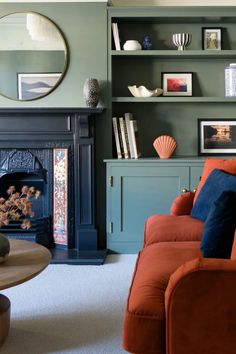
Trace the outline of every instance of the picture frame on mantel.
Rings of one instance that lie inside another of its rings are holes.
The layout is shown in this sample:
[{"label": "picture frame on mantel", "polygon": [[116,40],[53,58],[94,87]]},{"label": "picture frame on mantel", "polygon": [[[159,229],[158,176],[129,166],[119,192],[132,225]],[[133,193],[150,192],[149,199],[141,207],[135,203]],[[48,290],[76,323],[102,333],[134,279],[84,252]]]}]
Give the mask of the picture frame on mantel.
[{"label": "picture frame on mantel", "polygon": [[222,48],[222,27],[203,27],[202,30],[202,49],[205,50],[221,50]]},{"label": "picture frame on mantel", "polygon": [[192,96],[192,73],[180,72],[163,72],[162,75],[162,80],[163,96]]},{"label": "picture frame on mantel", "polygon": [[199,155],[236,155],[236,119],[224,119],[198,119],[198,145]]}]

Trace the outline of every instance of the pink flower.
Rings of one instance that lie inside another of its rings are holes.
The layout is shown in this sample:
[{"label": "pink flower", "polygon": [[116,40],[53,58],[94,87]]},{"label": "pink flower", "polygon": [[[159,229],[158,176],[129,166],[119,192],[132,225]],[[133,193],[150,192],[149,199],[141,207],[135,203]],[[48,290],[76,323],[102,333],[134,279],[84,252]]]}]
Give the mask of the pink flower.
[{"label": "pink flower", "polygon": [[15,186],[10,186],[7,191],[7,195],[8,193],[9,195],[15,192],[16,189]]}]

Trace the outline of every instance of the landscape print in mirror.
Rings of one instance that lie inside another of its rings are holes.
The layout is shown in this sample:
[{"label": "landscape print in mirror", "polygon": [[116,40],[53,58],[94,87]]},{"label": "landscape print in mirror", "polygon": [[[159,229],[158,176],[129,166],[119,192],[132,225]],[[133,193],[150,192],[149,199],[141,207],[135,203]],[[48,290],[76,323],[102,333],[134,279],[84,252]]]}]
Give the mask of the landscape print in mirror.
[{"label": "landscape print in mirror", "polygon": [[54,88],[61,76],[61,73],[50,73],[32,74],[34,73],[28,74],[29,73],[25,74],[18,74],[18,98],[22,100],[32,100],[45,95]]},{"label": "landscape print in mirror", "polygon": [[165,72],[167,73],[162,73],[162,80],[163,96],[192,96],[192,73],[185,73],[177,72],[179,73]]},{"label": "landscape print in mirror", "polygon": [[215,155],[213,154],[219,155],[236,154],[236,119],[198,119],[198,129],[199,151],[199,155]]},{"label": "landscape print in mirror", "polygon": [[221,50],[222,48],[222,28],[202,28],[202,49],[205,50]]}]

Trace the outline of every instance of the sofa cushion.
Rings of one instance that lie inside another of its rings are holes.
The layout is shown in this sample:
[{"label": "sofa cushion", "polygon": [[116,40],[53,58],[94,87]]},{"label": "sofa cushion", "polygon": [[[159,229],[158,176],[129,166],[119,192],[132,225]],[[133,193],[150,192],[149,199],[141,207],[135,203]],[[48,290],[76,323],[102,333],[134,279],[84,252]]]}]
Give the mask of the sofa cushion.
[{"label": "sofa cushion", "polygon": [[227,159],[211,158],[207,158],[205,162],[201,177],[201,179],[198,185],[196,193],[195,192],[194,203],[195,203],[197,199],[201,189],[207,179],[209,174],[215,169],[220,169],[224,171],[225,172],[236,175],[236,159]]},{"label": "sofa cushion", "polygon": [[220,196],[223,191],[231,190],[236,191],[236,176],[224,172],[223,170],[216,169],[211,172],[206,181],[200,192],[196,201],[193,206],[191,213],[191,216],[205,222],[211,207],[214,201]]},{"label": "sofa cushion", "polygon": [[123,329],[123,346],[125,350],[134,353],[148,353],[165,354],[165,304],[164,297],[170,276],[179,266],[188,261],[200,256],[200,242],[162,242],[146,247],[140,252],[129,293]]},{"label": "sofa cushion", "polygon": [[234,238],[232,247],[231,252],[231,257],[229,257],[233,260],[236,260],[236,229],[234,233]]},{"label": "sofa cushion", "polygon": [[144,234],[144,246],[159,242],[176,241],[200,241],[202,236],[203,226],[203,222],[202,222],[187,215],[178,216],[168,215],[152,215],[146,220]]},{"label": "sofa cushion", "polygon": [[170,215],[177,215],[175,216],[184,215],[189,215],[193,206],[193,202],[195,194],[194,192],[185,192],[187,193],[183,193],[175,198],[175,199],[172,203],[170,210]]},{"label": "sofa cushion", "polygon": [[234,236],[235,229],[236,225],[236,192],[232,191],[224,191],[219,197],[212,205],[209,212],[208,216],[204,225],[203,234],[201,244],[201,249],[204,257],[211,258],[230,258]]}]

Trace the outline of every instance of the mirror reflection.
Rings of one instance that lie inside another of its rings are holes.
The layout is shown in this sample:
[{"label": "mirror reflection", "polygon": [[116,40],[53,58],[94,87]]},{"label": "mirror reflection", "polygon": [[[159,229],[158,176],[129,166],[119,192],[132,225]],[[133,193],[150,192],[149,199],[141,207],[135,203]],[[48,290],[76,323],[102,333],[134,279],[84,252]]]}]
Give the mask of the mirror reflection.
[{"label": "mirror reflection", "polygon": [[54,23],[42,15],[29,12],[31,13],[14,13],[0,18],[0,94],[9,98],[16,100],[34,100],[46,95],[52,91],[61,81],[66,70],[67,62],[67,49],[65,41],[60,31]]}]

